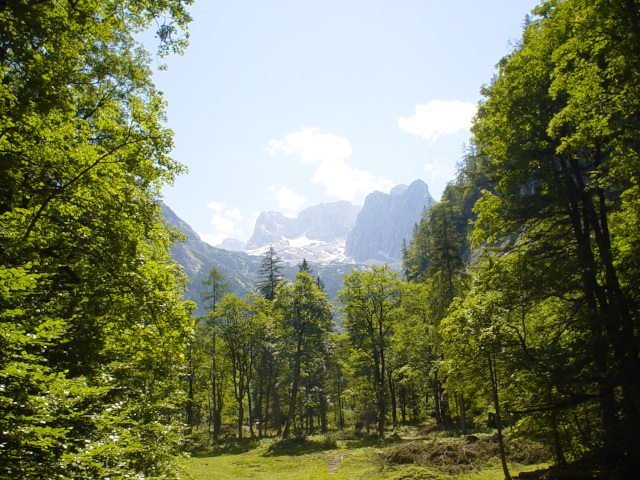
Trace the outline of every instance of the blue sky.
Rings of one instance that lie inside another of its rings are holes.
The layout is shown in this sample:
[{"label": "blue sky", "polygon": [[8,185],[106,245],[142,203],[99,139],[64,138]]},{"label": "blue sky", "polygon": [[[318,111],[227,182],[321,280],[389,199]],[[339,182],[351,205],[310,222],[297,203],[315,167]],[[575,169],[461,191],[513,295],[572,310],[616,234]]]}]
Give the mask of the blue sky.
[{"label": "blue sky", "polygon": [[168,102],[168,126],[175,132],[173,156],[188,167],[189,173],[178,178],[174,186],[163,189],[164,201],[208,242],[215,245],[228,236],[245,241],[252,235],[255,219],[261,211],[275,210],[293,216],[308,206],[345,199],[361,205],[366,195],[375,190],[387,191],[398,184],[424,179],[436,200],[453,174],[469,135],[468,126],[480,98],[479,89],[493,77],[495,63],[510,50],[520,36],[524,18],[539,2],[535,0],[411,0],[379,1],[197,0],[191,10],[194,20],[190,28],[190,45],[184,56],[168,58],[168,71],[155,71],[154,80]]}]

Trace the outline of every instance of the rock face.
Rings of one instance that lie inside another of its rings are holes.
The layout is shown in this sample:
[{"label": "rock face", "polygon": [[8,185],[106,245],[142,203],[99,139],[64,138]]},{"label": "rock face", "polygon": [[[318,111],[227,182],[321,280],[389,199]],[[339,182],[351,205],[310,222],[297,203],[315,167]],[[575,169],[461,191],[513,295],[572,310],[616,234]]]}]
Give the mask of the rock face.
[{"label": "rock face", "polygon": [[[277,212],[263,212],[257,220],[253,235],[246,245],[239,241],[230,239],[217,248],[203,242],[195,231],[166,205],[162,205],[162,213],[168,223],[177,228],[187,237],[184,242],[171,248],[171,252],[175,260],[182,266],[190,281],[185,297],[199,304],[202,282],[212,267],[218,269],[229,283],[231,292],[241,296],[254,292],[258,269],[266,248],[271,244],[284,262],[284,277],[292,281],[303,258],[309,262],[315,274],[319,274],[325,283],[330,298],[334,299],[341,288],[343,276],[353,269],[366,269],[368,264],[385,262],[398,269],[401,260],[403,240],[411,237],[413,225],[419,221],[424,207],[430,208],[433,201],[426,184],[418,179],[409,186],[399,185],[388,194],[375,192],[367,196],[363,208],[344,201],[321,204],[305,209],[295,218],[289,218]],[[205,313],[199,310],[196,314]]]},{"label": "rock face", "polygon": [[277,243],[284,239],[297,239],[301,237],[322,242],[334,242],[340,239],[344,240],[349,230],[354,223],[359,211],[362,207],[353,205],[346,201],[337,201],[339,202],[325,203],[310,207],[300,212],[297,218],[286,217],[280,213],[273,211],[261,213],[256,222],[253,235],[247,243],[247,249],[253,249],[260,248]]},{"label": "rock face", "polygon": [[388,194],[376,191],[367,196],[364,207],[355,206],[345,201],[322,204],[303,210],[296,219],[287,217],[278,212],[263,212],[257,220],[253,235],[247,244],[247,251],[256,254],[271,244],[285,261],[296,262],[302,258],[320,263],[353,262],[358,263],[401,262],[403,240],[409,240],[415,223],[419,222],[424,208],[430,208],[434,201],[425,182],[417,180],[409,185],[398,185]]},{"label": "rock face", "polygon": [[233,251],[244,251],[246,248],[246,244],[239,240],[231,238],[227,238],[220,244],[215,246],[224,250]]},{"label": "rock face", "polygon": [[368,195],[354,225],[347,238],[345,248],[345,254],[356,262],[388,262],[393,263],[401,261],[403,240],[410,240],[414,224],[419,222],[424,208],[429,209],[434,202],[427,185],[421,180],[416,180],[408,186],[404,185],[399,185],[393,188],[389,194],[377,191]]},{"label": "rock face", "polygon": [[353,205],[345,200],[331,203],[325,203],[308,208],[300,212],[297,218],[286,217],[278,212],[263,212],[257,219],[253,235],[247,243],[247,253],[254,255],[261,256],[269,246],[273,246],[284,263],[297,265],[304,259],[315,264],[322,264],[353,263],[344,254],[344,246],[346,237],[362,207]]}]

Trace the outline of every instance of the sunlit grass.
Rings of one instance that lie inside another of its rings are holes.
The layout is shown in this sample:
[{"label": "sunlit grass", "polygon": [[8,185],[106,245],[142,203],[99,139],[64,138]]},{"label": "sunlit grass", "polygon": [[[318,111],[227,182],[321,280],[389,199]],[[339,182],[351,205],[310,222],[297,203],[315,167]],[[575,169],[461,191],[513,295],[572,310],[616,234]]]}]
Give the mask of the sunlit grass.
[{"label": "sunlit grass", "polygon": [[[372,445],[355,441],[337,441],[337,447],[329,450],[315,451],[304,453],[294,451],[290,454],[283,452],[273,453],[268,450],[273,440],[263,440],[250,445],[250,450],[236,449],[232,451],[213,451],[185,460],[185,479],[202,480],[250,479],[259,480],[336,480],[359,479],[386,480],[415,479],[450,480],[454,478],[462,480],[502,480],[504,476],[497,458],[492,461],[481,470],[458,475],[447,474],[433,468],[410,465],[402,465],[386,466],[378,460],[379,452],[392,447],[384,444]],[[542,468],[547,465],[534,465],[526,466],[514,464],[509,466],[513,476],[521,471]]]}]

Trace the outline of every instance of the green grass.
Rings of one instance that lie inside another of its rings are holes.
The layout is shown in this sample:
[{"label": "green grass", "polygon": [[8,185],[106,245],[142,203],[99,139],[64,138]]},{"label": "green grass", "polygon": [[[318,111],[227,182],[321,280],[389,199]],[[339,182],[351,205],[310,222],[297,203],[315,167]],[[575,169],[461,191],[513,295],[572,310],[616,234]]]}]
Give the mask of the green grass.
[{"label": "green grass", "polygon": [[[201,453],[185,461],[185,471],[184,480],[222,480],[233,479],[276,480],[336,480],[359,479],[386,480],[415,479],[450,480],[454,478],[462,480],[502,480],[504,477],[497,458],[480,471],[455,476],[443,473],[433,468],[406,465],[384,466],[378,459],[378,452],[391,447],[383,441],[371,446],[372,442],[338,441],[337,448],[322,449],[323,442],[316,440],[317,449],[312,445],[305,448],[292,448],[291,452],[268,450],[273,441],[265,439],[240,446],[228,447]],[[521,471],[542,468],[547,465],[524,466],[513,463],[510,467],[513,477]]]}]

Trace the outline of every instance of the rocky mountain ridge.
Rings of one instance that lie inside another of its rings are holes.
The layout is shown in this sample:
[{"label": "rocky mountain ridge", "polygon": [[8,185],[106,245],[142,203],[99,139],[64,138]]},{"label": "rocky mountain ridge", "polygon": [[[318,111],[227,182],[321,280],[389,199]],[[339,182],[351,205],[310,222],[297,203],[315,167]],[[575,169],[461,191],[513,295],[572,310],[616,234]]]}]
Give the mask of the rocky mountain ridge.
[{"label": "rocky mountain ridge", "polygon": [[190,281],[186,297],[199,304],[201,284],[212,267],[217,268],[229,282],[231,291],[241,296],[254,292],[258,268],[267,248],[272,245],[285,265],[285,278],[292,280],[298,270],[297,265],[305,258],[311,265],[316,275],[320,275],[326,285],[329,298],[334,299],[342,286],[342,278],[354,268],[363,269],[373,263],[389,263],[392,268],[400,269],[403,239],[410,240],[414,223],[419,222],[424,208],[430,208],[433,201],[426,184],[420,179],[408,185],[398,185],[388,194],[376,191],[367,196],[363,206],[357,206],[345,201],[325,203],[304,209],[296,218],[287,217],[278,212],[263,212],[257,220],[251,239],[246,244],[229,238],[217,248],[202,241],[197,233],[167,206],[163,204],[162,212],[167,222],[185,235],[187,240],[171,248],[174,258],[182,266]]},{"label": "rocky mountain ridge", "polygon": [[[269,246],[273,246],[286,263],[299,263],[302,258],[322,264],[341,263],[401,263],[403,240],[409,240],[415,223],[419,222],[424,209],[435,203],[424,180],[417,180],[408,185],[397,185],[388,194],[376,191],[368,195],[362,207],[344,201],[325,203],[304,209],[295,219],[274,211],[262,212],[256,222],[253,235],[242,250],[255,256]],[[241,245],[236,241],[228,239],[219,246]]]},{"label": "rocky mountain ridge", "polygon": [[399,185],[395,187],[387,194],[377,191],[368,195],[353,227],[350,231],[345,244],[345,255],[355,261],[364,263],[375,262],[397,263],[402,261],[402,251],[403,241],[410,241],[413,227],[420,220],[424,209],[430,209],[434,201],[426,184],[421,180],[417,180],[408,185]]}]

